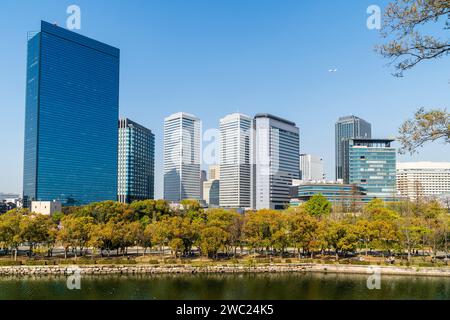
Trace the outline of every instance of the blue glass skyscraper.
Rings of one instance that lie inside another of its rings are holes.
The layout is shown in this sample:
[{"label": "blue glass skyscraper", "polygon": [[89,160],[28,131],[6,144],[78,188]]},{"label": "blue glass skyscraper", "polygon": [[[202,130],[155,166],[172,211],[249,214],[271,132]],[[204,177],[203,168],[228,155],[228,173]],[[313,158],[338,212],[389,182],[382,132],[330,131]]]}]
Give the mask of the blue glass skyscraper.
[{"label": "blue glass skyscraper", "polygon": [[117,200],[117,166],[118,144],[117,125],[119,110],[119,77],[120,51],[116,48],[48,23],[42,22],[40,32],[32,36],[28,41],[26,105],[23,191],[25,206],[31,201],[59,200],[68,205],[78,205],[107,200]]}]

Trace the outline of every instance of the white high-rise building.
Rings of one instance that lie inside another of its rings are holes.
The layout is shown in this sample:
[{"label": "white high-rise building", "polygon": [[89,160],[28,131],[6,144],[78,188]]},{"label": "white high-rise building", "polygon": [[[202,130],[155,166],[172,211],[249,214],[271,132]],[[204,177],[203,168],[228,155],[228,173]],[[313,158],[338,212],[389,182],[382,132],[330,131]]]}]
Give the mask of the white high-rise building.
[{"label": "white high-rise building", "polygon": [[324,169],[323,158],[314,155],[308,154],[300,154],[300,162],[301,180],[306,181],[321,181],[325,179],[324,173]]},{"label": "white high-rise building", "polygon": [[253,207],[257,209],[284,209],[289,203],[290,188],[294,179],[299,179],[299,153],[300,146],[299,129],[294,122],[289,121],[269,114],[257,114],[254,120],[254,132],[252,154],[253,163],[252,170],[252,185]]},{"label": "white high-rise building", "polygon": [[418,197],[431,198],[438,198],[444,195],[450,195],[450,162],[409,162],[405,163],[397,163],[397,190],[401,196],[407,197],[414,200]]},{"label": "white high-rise building", "polygon": [[177,202],[186,199],[191,199],[200,200],[200,189],[201,133],[201,121],[193,115],[185,113],[177,113],[165,118],[164,127],[164,200]]},{"label": "white high-rise building", "polygon": [[251,208],[251,135],[252,119],[245,115],[236,113],[228,115],[220,120],[220,206],[228,208]]}]

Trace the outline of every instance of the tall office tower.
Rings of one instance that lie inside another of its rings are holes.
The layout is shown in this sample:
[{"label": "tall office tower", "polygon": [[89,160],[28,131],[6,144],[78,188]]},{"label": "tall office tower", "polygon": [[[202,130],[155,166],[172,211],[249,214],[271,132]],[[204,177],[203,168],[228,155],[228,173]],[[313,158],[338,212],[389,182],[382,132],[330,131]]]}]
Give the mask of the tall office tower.
[{"label": "tall office tower", "polygon": [[348,157],[349,145],[349,140],[353,138],[371,138],[371,124],[362,119],[355,116],[347,116],[345,117],[341,117],[335,125],[335,150],[336,180],[342,179],[345,183],[349,183],[349,161]]},{"label": "tall office tower", "polygon": [[299,129],[293,122],[268,114],[257,114],[254,120],[254,132],[252,153],[252,157],[254,164],[252,167],[252,187],[253,207],[257,209],[284,209],[289,203],[289,195],[292,184],[292,180],[299,178],[299,153],[300,146]]},{"label": "tall office tower", "polygon": [[25,205],[29,206],[31,201],[59,200],[68,205],[80,205],[107,200],[116,200],[117,196],[118,148],[117,124],[119,111],[119,75],[120,53],[119,49],[45,22],[41,22],[41,32],[29,36],[28,45],[24,153],[23,193]]},{"label": "tall office tower", "polygon": [[155,142],[155,137],[151,130],[144,127],[126,118],[119,120],[119,138],[118,167],[118,201],[125,203],[130,203],[137,200],[141,200],[154,199],[154,164]]},{"label": "tall office tower", "polygon": [[200,200],[200,164],[201,142],[201,121],[193,115],[180,112],[165,118],[164,129],[164,199],[170,201],[177,202],[186,199]]},{"label": "tall office tower", "polygon": [[320,181],[325,179],[324,172],[323,158],[314,155],[308,154],[300,154],[300,175],[301,173],[300,179],[304,181]]},{"label": "tall office tower", "polygon": [[219,180],[220,178],[220,165],[210,165],[208,169],[208,176],[209,180]]},{"label": "tall office tower", "polygon": [[251,135],[252,119],[246,115],[235,113],[226,116],[220,120],[220,206],[228,208],[251,208]]},{"label": "tall office tower", "polygon": [[203,188],[203,184],[208,180],[207,177],[207,172],[205,170],[201,170],[200,175],[200,199],[204,199]]},{"label": "tall office tower", "polygon": [[389,201],[396,197],[396,149],[390,146],[394,140],[388,139],[350,139],[349,144],[349,159],[350,183],[358,185],[365,189],[368,198],[380,198],[386,201]]},{"label": "tall office tower", "polygon": [[445,195],[450,195],[450,162],[409,162],[405,163],[397,163],[397,188],[399,193],[402,197],[406,197],[410,199],[415,200],[420,197],[429,198],[439,198]]}]

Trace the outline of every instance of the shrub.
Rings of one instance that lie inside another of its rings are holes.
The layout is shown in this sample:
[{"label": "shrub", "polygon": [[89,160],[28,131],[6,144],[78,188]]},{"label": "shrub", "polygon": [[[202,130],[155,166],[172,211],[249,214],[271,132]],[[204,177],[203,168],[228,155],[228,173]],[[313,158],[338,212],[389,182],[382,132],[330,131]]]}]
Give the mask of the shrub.
[{"label": "shrub", "polygon": [[174,259],[168,258],[170,259],[164,259],[164,263],[167,264],[175,264],[178,262]]},{"label": "shrub", "polygon": [[47,265],[47,261],[43,260],[26,260],[24,264],[24,265],[29,266],[43,266]]},{"label": "shrub", "polygon": [[22,265],[22,261],[5,260],[0,260],[0,266],[18,266]]},{"label": "shrub", "polygon": [[273,259],[273,261],[271,262],[278,264],[282,263],[282,260],[280,259]]}]

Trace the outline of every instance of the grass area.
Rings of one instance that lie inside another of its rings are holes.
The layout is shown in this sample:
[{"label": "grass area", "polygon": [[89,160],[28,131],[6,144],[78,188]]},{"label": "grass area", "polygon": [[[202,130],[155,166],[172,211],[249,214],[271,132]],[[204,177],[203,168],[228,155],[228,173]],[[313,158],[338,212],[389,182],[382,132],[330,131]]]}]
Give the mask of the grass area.
[{"label": "grass area", "polygon": [[0,266],[45,266],[68,265],[152,265],[156,266],[173,265],[201,267],[228,265],[253,266],[260,265],[287,264],[297,264],[302,263],[325,264],[362,265],[397,266],[434,267],[443,267],[448,266],[442,261],[438,261],[432,262],[429,257],[413,257],[410,263],[403,259],[396,259],[394,264],[386,262],[384,258],[371,256],[363,256],[363,260],[348,258],[341,258],[337,262],[333,256],[318,256],[313,259],[309,258],[301,259],[291,257],[287,258],[250,255],[237,258],[214,260],[201,257],[189,258],[175,258],[167,256],[146,255],[148,256],[132,256],[124,257],[120,256],[106,257],[80,257],[76,259],[50,258],[46,259],[40,258],[31,258],[19,257],[16,262],[10,257],[0,257]]}]

